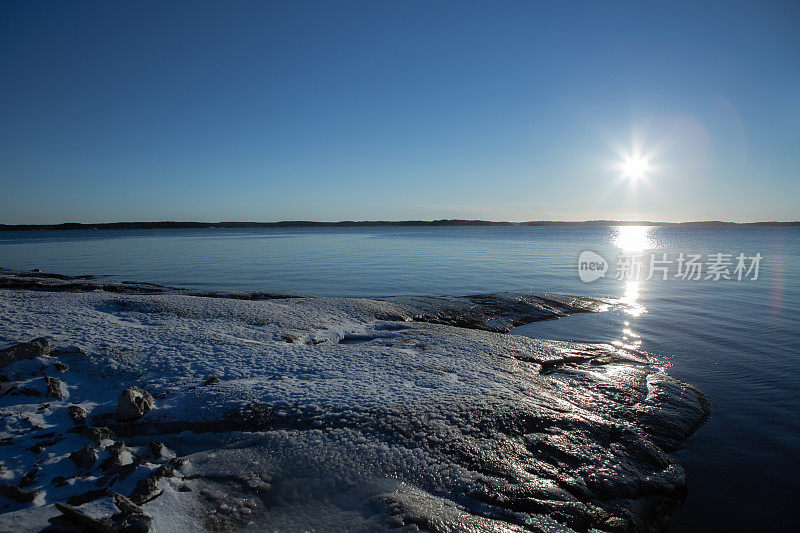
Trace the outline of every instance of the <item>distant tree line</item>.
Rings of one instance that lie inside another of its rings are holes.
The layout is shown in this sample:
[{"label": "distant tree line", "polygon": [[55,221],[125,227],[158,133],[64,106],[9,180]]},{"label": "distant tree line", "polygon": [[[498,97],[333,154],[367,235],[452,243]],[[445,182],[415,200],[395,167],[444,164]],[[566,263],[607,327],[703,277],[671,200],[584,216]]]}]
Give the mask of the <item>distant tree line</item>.
[{"label": "distant tree line", "polygon": [[517,222],[452,219],[441,219],[428,221],[418,220],[396,221],[341,221],[337,222],[307,221],[255,222],[194,222],[190,221],[128,222],[99,223],[95,224],[81,223],[45,224],[0,224],[0,231],[70,230],[103,230],[148,229],[211,228],[265,228],[288,227],[362,227],[385,226],[606,226],[629,225],[674,226],[704,227],[709,226],[800,226],[800,221],[786,222],[757,222],[741,223],[718,221],[672,222],[595,220],[575,222],[559,221],[539,221]]}]

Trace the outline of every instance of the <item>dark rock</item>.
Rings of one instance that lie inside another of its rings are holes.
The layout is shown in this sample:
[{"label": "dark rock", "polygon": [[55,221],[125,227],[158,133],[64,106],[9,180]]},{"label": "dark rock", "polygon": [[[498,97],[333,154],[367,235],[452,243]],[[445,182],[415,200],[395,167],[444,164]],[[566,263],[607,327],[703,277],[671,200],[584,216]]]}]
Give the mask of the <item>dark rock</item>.
[{"label": "dark rock", "polygon": [[157,486],[158,481],[159,480],[151,476],[149,476],[139,481],[130,495],[130,499],[138,505],[142,505],[160,495],[160,491]]},{"label": "dark rock", "polygon": [[134,460],[130,463],[119,466],[115,466],[94,482],[96,486],[104,486],[108,484],[112,484],[118,481],[122,481],[136,471],[138,467],[142,464],[142,460],[138,458],[134,458]]},{"label": "dark rock", "polygon": [[103,488],[101,489],[91,490],[81,494],[72,496],[67,501],[67,503],[74,506],[79,506],[84,504],[113,494],[111,490],[107,488]]},{"label": "dark rock", "polygon": [[124,466],[119,456],[115,455],[107,458],[100,463],[100,469],[104,472],[116,472],[120,467]]},{"label": "dark rock", "polygon": [[130,496],[131,500],[140,505],[141,505],[159,496],[161,492],[157,487],[158,481],[166,477],[175,477],[175,471],[173,467],[165,463],[152,472],[145,478],[139,481]]},{"label": "dark rock", "polygon": [[68,410],[68,413],[73,422],[77,425],[85,423],[87,414],[85,410],[81,407],[76,405],[71,405]]},{"label": "dark rock", "polygon": [[57,443],[65,439],[64,438],[60,436],[55,438],[39,442],[39,445],[45,448],[52,446]]},{"label": "dark rock", "polygon": [[98,458],[97,454],[91,446],[87,446],[73,452],[68,457],[80,468],[88,470],[92,467]]},{"label": "dark rock", "polygon": [[405,310],[398,315],[389,313],[381,318],[388,320],[405,320],[410,319],[417,322],[423,322],[505,333],[517,326],[537,321],[561,317],[574,313],[596,311],[600,302],[588,299],[579,299],[566,296],[543,295],[521,292],[508,292],[448,298],[416,296],[387,298]]},{"label": "dark rock", "polygon": [[118,399],[118,404],[115,418],[119,421],[132,421],[138,419],[151,410],[154,404],[154,399],[150,393],[137,387],[130,387],[122,392]]},{"label": "dark rock", "polygon": [[155,460],[170,460],[175,458],[175,454],[168,449],[163,442],[158,441],[154,441],[149,444],[149,448],[152,456]]},{"label": "dark rock", "polygon": [[129,499],[121,494],[115,492],[112,493],[114,500],[115,504],[119,510],[123,513],[130,514],[143,514],[143,510],[137,505]]},{"label": "dark rock", "polygon": [[57,487],[61,487],[67,485],[68,483],[68,478],[60,475],[55,477],[51,480],[51,484],[52,484]]},{"label": "dark rock", "polygon": [[42,337],[23,343],[22,343],[0,350],[0,368],[5,367],[17,361],[27,359],[33,359],[37,357],[50,354],[53,349],[49,342],[46,338]]},{"label": "dark rock", "polygon": [[0,495],[4,496],[17,502],[26,503],[33,501],[38,493],[35,491],[29,490],[7,483],[2,483],[0,486]]},{"label": "dark rock", "polygon": [[40,533],[85,533],[86,529],[82,526],[77,525],[71,520],[62,514],[59,514],[48,518],[48,522],[52,525],[43,529]]},{"label": "dark rock", "polygon": [[122,461],[123,457],[123,454],[126,450],[124,442],[117,442],[112,445],[107,447],[106,450],[109,454],[109,457],[102,461],[100,465],[101,470],[105,472],[116,470],[124,465]]},{"label": "dark rock", "polygon": [[41,404],[40,407],[37,408],[37,411],[41,411],[46,409],[50,407],[50,404],[48,403],[43,403],[45,404]]},{"label": "dark rock", "polygon": [[58,371],[63,372],[67,371],[69,367],[65,364],[64,363],[59,361],[55,363],[55,366]]},{"label": "dark rock", "polygon": [[153,456],[157,457],[161,457],[166,449],[165,443],[158,441],[153,441],[149,443],[149,448]]},{"label": "dark rock", "polygon": [[80,433],[85,437],[89,439],[94,443],[99,445],[103,439],[113,439],[115,435],[111,429],[102,426],[94,427],[88,427],[84,426],[80,428]]},{"label": "dark rock", "polygon": [[176,475],[175,471],[172,465],[168,464],[164,464],[159,467],[149,475],[158,479],[166,477],[175,477]]},{"label": "dark rock", "polygon": [[115,417],[114,413],[106,413],[104,414],[99,414],[92,417],[92,421],[94,422],[95,426],[107,426],[114,423],[114,417]]},{"label": "dark rock", "polygon": [[140,459],[136,459],[131,463],[127,464],[117,469],[118,477],[119,480],[123,480],[135,471],[142,462]]},{"label": "dark rock", "polygon": [[26,487],[34,484],[36,477],[41,469],[37,467],[34,467],[29,471],[20,479],[19,486],[22,487]]},{"label": "dark rock", "polygon": [[119,454],[123,452],[127,451],[127,447],[123,441],[115,441],[114,443],[106,447],[106,450],[110,452],[110,453]]},{"label": "dark rock", "polygon": [[213,374],[207,378],[203,383],[203,386],[208,386],[213,384],[219,381],[219,377],[217,375]]},{"label": "dark rock", "polygon": [[46,396],[58,399],[62,399],[64,395],[62,388],[62,383],[59,379],[47,376],[45,376],[47,387]]},{"label": "dark rock", "polygon": [[168,463],[171,467],[179,469],[185,465],[189,462],[188,459],[181,457],[175,457],[171,459],[170,459],[169,463]]},{"label": "dark rock", "polygon": [[74,523],[83,527],[89,531],[97,533],[112,533],[115,529],[113,522],[109,519],[97,519],[89,516],[72,506],[66,503],[56,502],[55,505],[62,513],[65,517]]}]

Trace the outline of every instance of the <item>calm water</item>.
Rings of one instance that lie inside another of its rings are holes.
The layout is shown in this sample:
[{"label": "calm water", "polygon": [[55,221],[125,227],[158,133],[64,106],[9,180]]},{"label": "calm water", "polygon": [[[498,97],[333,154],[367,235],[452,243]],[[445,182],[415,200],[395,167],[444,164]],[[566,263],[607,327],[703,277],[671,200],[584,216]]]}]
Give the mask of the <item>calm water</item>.
[{"label": "calm water", "polygon": [[[800,525],[800,516],[793,507],[800,497],[800,243],[800,228],[711,228],[505,227],[399,228],[380,228],[33,232],[0,232],[0,267],[80,274],[193,288],[246,288],[296,291],[319,295],[376,296],[407,294],[451,295],[522,289],[625,298],[628,308],[598,315],[582,315],[520,327],[515,332],[536,337],[621,342],[661,355],[671,374],[700,387],[713,402],[713,417],[674,455],[688,470],[690,493],[673,526],[673,531],[742,530],[765,526],[769,529],[787,529]],[[616,255],[622,251],[676,254],[680,252],[762,255],[758,280],[646,280],[635,282],[614,279]],[[606,277],[588,284],[579,280],[576,263],[583,250],[597,251],[612,263]]]}]

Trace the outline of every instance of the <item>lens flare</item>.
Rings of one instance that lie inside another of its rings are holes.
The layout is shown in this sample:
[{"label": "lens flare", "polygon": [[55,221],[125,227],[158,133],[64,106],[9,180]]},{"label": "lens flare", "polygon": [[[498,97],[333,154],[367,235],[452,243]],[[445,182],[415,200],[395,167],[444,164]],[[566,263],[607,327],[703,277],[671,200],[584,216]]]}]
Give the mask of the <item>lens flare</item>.
[{"label": "lens flare", "polygon": [[621,169],[624,177],[633,180],[638,180],[647,176],[650,170],[650,163],[646,157],[635,155],[626,158],[621,164]]}]

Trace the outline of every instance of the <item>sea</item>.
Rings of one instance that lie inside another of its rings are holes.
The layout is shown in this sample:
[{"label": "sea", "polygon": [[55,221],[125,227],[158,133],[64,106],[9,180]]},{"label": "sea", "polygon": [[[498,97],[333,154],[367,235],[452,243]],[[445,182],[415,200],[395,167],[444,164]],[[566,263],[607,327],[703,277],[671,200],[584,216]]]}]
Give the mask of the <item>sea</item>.
[{"label": "sea", "polygon": [[379,297],[401,295],[463,295],[509,291],[526,291],[606,298],[621,303],[604,312],[533,323],[513,329],[512,333],[539,338],[614,343],[649,353],[675,377],[700,387],[712,404],[711,418],[672,456],[686,468],[690,493],[672,523],[671,531],[750,530],[798,530],[800,515],[795,507],[800,498],[800,227],[738,226],[450,226],[444,227],[374,226],[301,228],[30,231],[0,231],[0,267],[151,283],[194,289],[250,289],[294,292],[322,296]]}]

